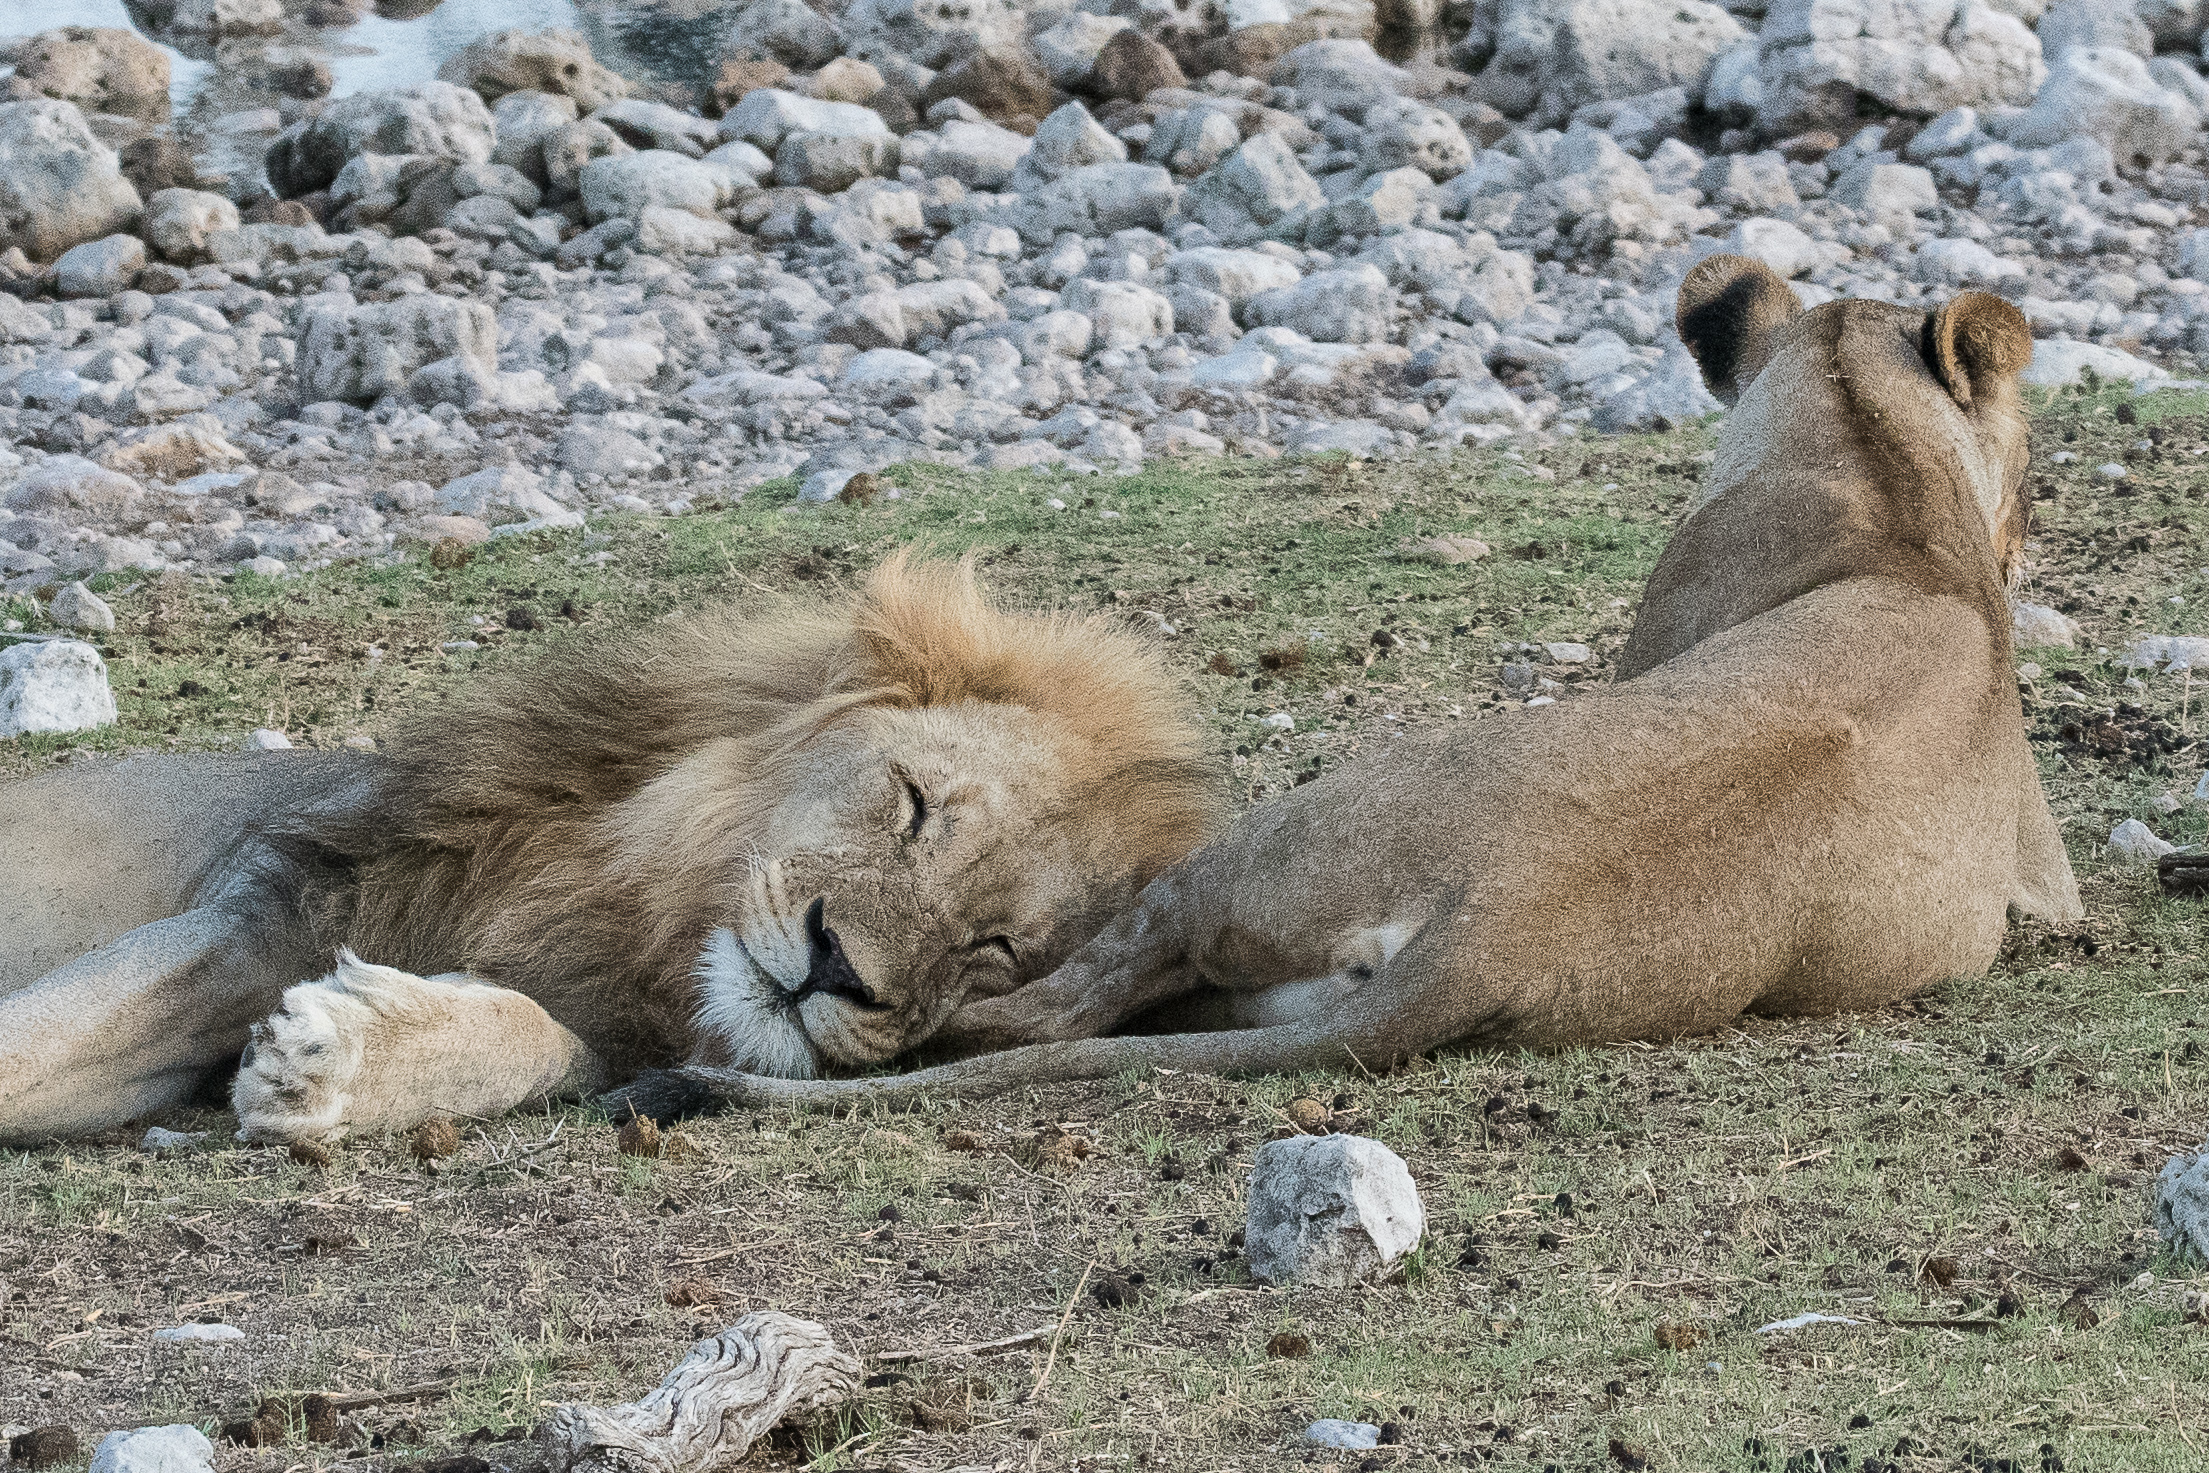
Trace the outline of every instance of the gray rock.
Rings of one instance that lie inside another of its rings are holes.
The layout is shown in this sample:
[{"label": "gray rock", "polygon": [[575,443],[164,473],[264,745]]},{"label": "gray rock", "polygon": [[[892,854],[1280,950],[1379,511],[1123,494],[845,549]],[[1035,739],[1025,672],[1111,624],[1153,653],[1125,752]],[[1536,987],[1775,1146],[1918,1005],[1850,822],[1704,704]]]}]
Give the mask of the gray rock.
[{"label": "gray rock", "polygon": [[871,109],[854,104],[817,99],[778,89],[759,89],[745,95],[719,122],[719,135],[724,139],[745,141],[771,154],[791,133],[814,133],[838,136],[890,136],[890,130],[880,115]]},{"label": "gray rock", "polygon": [[589,120],[608,126],[636,148],[676,152],[696,159],[720,140],[718,124],[664,103],[638,99],[623,99],[592,111]]},{"label": "gray rock", "polygon": [[836,22],[799,0],[751,0],[737,7],[736,19],[725,37],[724,54],[734,57],[751,56],[770,58],[797,69],[814,69],[835,58],[846,42]]},{"label": "gray rock", "polygon": [[1297,1136],[1266,1142],[1257,1149],[1249,1185],[1245,1247],[1253,1276],[1262,1282],[1345,1286],[1382,1274],[1419,1243],[1425,1228],[1424,1208],[1403,1160],[1381,1143],[1355,1135]]},{"label": "gray rock", "polygon": [[956,120],[946,123],[934,133],[910,133],[901,142],[902,163],[918,169],[925,178],[954,180],[971,189],[1000,190],[1011,181],[1031,145],[1028,137],[988,122]]},{"label": "gray rock", "polygon": [[62,295],[70,297],[106,297],[128,289],[147,261],[143,242],[134,235],[118,234],[72,247],[56,261],[56,284]]},{"label": "gray rock", "polygon": [[2077,622],[2052,607],[2014,598],[2011,607],[2013,626],[2013,644],[2019,649],[2053,648],[2075,648],[2083,633]]},{"label": "gray rock", "polygon": [[2154,1219],[2159,1235],[2177,1251],[2201,1262],[2209,1262],[2209,1147],[2200,1152],[2173,1156],[2160,1172],[2155,1192]]},{"label": "gray rock", "polygon": [[495,143],[495,123],[478,93],[443,81],[428,81],[406,87],[356,94],[333,102],[316,116],[287,128],[268,148],[265,164],[272,189],[286,199],[330,186],[348,161],[362,153],[409,154],[461,163],[490,161]]},{"label": "gray rock", "polygon": [[78,244],[134,228],[141,214],[141,197],[121,172],[117,154],[98,138],[77,108],[68,102],[41,99],[0,104],[0,227],[0,243],[19,246],[34,259],[49,260]]},{"label": "gray rock", "polygon": [[1831,185],[1830,197],[1884,223],[1906,222],[1912,216],[1938,208],[1938,191],[1930,171],[1918,166],[1866,160],[1852,167]]},{"label": "gray rock", "polygon": [[0,738],[39,733],[69,733],[115,723],[117,712],[102,659],[92,645],[69,639],[14,643],[0,650]]},{"label": "gray rock", "polygon": [[2030,274],[2023,264],[1998,255],[1975,240],[1942,238],[1926,242],[1918,249],[1912,268],[1916,279],[1930,285],[1953,287],[1991,287],[2006,279],[2022,278]]},{"label": "gray rock", "polygon": [[1106,349],[1134,347],[1172,334],[1175,324],[1173,307],[1165,296],[1144,286],[1124,281],[1099,281],[1083,278],[1071,283],[1062,295],[1068,309],[1088,315],[1092,325],[1092,345]]},{"label": "gray rock", "polygon": [[113,633],[117,625],[113,609],[80,580],[67,585],[55,595],[49,606],[48,614],[54,623],[64,628],[86,633]]},{"label": "gray rock", "polygon": [[1073,90],[1086,80],[1099,54],[1110,39],[1119,32],[1130,28],[1132,22],[1121,15],[1100,15],[1076,10],[1032,39],[1032,45],[1052,83],[1063,90]]},{"label": "gray rock", "polygon": [[1245,141],[1189,187],[1182,201],[1183,212],[1192,220],[1207,227],[1224,245],[1252,245],[1286,219],[1294,219],[1327,205],[1327,197],[1279,133],[1261,133]]},{"label": "gray rock", "polygon": [[544,490],[541,478],[517,466],[495,466],[456,478],[437,490],[429,503],[432,511],[438,515],[471,517],[488,524],[556,517],[565,509]]},{"label": "gray rock", "polygon": [[1391,330],[1396,295],[1381,271],[1371,264],[1360,262],[1311,274],[1293,287],[1262,293],[1252,299],[1245,314],[1251,323],[1289,328],[1318,343],[1366,343],[1387,341]]},{"label": "gray rock", "polygon": [[156,192],[146,204],[144,227],[145,239],[163,259],[187,265],[204,257],[215,231],[235,229],[241,224],[237,208],[229,199],[215,193],[174,187]]},{"label": "gray rock", "polygon": [[1821,247],[1798,227],[1784,220],[1765,218],[1754,218],[1741,222],[1727,238],[1726,248],[1730,252],[1763,261],[1784,279],[1806,274],[1825,262],[1826,256]]},{"label": "gray rock", "polygon": [[776,150],[774,175],[777,183],[811,189],[824,194],[839,194],[861,179],[895,174],[899,159],[898,139],[887,135],[842,135],[796,132],[786,137]]},{"label": "gray rock", "polygon": [[[227,1324],[205,1323],[190,1323],[156,1329],[151,1337],[158,1342],[175,1344],[237,1345],[246,1339],[243,1329]],[[151,1473],[184,1465],[168,1461],[164,1452],[164,1462],[118,1465],[118,1473],[125,1473],[132,1467],[143,1467]],[[175,1452],[180,1455],[188,1453],[191,1445],[179,1438]],[[100,1460],[96,1454],[93,1467],[101,1467]],[[154,1429],[165,1432],[179,1430],[173,1428]]]},{"label": "gray rock", "polygon": [[2097,344],[2055,339],[2036,340],[2032,359],[2020,376],[2024,382],[2041,387],[2064,387],[2081,382],[2088,371],[2107,381],[2143,384],[2170,377],[2168,370],[2115,348]]},{"label": "gray rock", "polygon": [[206,1473],[213,1465],[213,1444],[194,1426],[179,1424],[111,1433],[103,1439],[91,1460],[89,1473]]},{"label": "gray rock", "polygon": [[1278,61],[1269,79],[1278,87],[1293,88],[1300,101],[1361,120],[1368,109],[1407,92],[1410,74],[1379,57],[1369,42],[1361,39],[1330,38],[1307,43],[1291,50]]},{"label": "gray rock", "polygon": [[146,1131],[139,1143],[139,1148],[145,1152],[158,1155],[188,1151],[208,1138],[209,1132],[180,1132],[154,1125]]},{"label": "gray rock", "polygon": [[1368,172],[1379,173],[1401,168],[1417,168],[1437,182],[1455,177],[1471,164],[1474,150],[1456,120],[1437,107],[1401,96],[1374,106],[1366,115],[1360,163]]},{"label": "gray rock", "polygon": [[1081,102],[1071,102],[1053,111],[1038,128],[1012,182],[1016,190],[1030,189],[1089,165],[1126,163],[1127,146],[1095,120]]},{"label": "gray rock", "polygon": [[2130,51],[2107,47],[2087,47],[2066,51],[2055,63],[2032,106],[2003,129],[2007,142],[2026,147],[2046,146],[2080,135],[2099,140],[2118,160],[2158,163],[2198,143],[2202,118],[2189,101],[2155,82],[2144,60]]},{"label": "gray rock", "polygon": [[1671,428],[1689,423],[1723,408],[1706,387],[1699,367],[1685,349],[1674,342],[1657,368],[1631,387],[1622,390],[1599,405],[1593,419],[1596,428],[1611,433]]},{"label": "gray rock", "polygon": [[1040,247],[1066,231],[1094,239],[1127,229],[1163,230],[1177,208],[1182,191],[1166,169],[1153,165],[1125,162],[1076,167],[1024,195],[1012,223],[1024,239]]},{"label": "gray rock", "polygon": [[644,441],[626,431],[609,426],[578,423],[570,426],[561,438],[557,454],[562,467],[580,477],[594,476],[614,480],[647,473],[662,460]]},{"label": "gray rock", "polygon": [[1718,207],[1762,215],[1800,203],[1783,157],[1775,151],[1748,155],[1720,155],[1710,158],[1694,181],[1710,202]]},{"label": "gray rock", "polygon": [[2090,47],[2113,47],[2130,51],[2146,59],[2155,53],[2155,35],[2132,7],[2112,4],[2105,0],[2058,0],[2041,17],[2035,28],[2045,60],[2052,65],[2069,50]]},{"label": "gray rock", "polygon": [[333,305],[309,309],[299,337],[296,368],[302,394],[309,402],[330,400],[367,403],[404,389],[416,370],[441,359],[460,355],[495,370],[499,327],[491,309],[483,303],[430,293],[418,293],[386,302],[357,306]]},{"label": "gray rock", "polygon": [[2159,859],[2176,851],[2178,847],[2158,837],[2147,824],[2137,819],[2127,819],[2115,826],[2108,839],[2108,848],[2111,859],[2121,866],[2135,868],[2153,868]]},{"label": "gray rock", "polygon": [[663,206],[706,218],[733,200],[737,181],[725,170],[693,158],[663,150],[647,150],[590,160],[579,172],[578,185],[587,214],[596,223],[618,216],[639,223],[646,209]]},{"label": "gray rock", "polygon": [[543,146],[546,138],[578,122],[578,107],[574,98],[533,90],[511,92],[498,98],[493,107],[496,140],[491,162],[512,167],[536,183],[543,184],[548,179]]},{"label": "gray rock", "polygon": [[1496,23],[1494,56],[1479,79],[1485,98],[1512,115],[1533,113],[1542,126],[1559,126],[1584,104],[1645,94],[1676,86],[1699,92],[1716,59],[1747,39],[1741,24],[1717,5],[1692,0],[1503,0]]},{"label": "gray rock", "polygon": [[1381,1428],[1375,1425],[1335,1418],[1322,1418],[1310,1424],[1304,1432],[1305,1440],[1319,1446],[1348,1451],[1370,1450],[1379,1446]]}]

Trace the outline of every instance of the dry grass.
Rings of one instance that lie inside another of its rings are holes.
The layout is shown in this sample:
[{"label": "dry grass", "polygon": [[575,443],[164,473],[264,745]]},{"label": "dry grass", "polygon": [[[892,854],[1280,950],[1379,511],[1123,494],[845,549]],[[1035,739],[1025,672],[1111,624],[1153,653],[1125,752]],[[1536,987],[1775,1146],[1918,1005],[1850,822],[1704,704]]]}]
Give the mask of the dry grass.
[{"label": "dry grass", "polygon": [[[700,1334],[755,1306],[820,1318],[877,1373],[860,1403],[784,1434],[749,1466],[907,1469],[1413,1467],[1737,1469],[2196,1469],[2209,1462],[2209,1333],[2178,1310],[2200,1271],[2160,1254],[2144,1191],[2163,1159],[2204,1137],[2202,911],[2102,865],[2097,842],[2126,815],[2198,840],[2203,809],[2167,819],[2155,796],[2189,793],[2209,751],[2194,695],[2172,678],[2134,689],[2091,652],[2042,654],[2027,706],[2092,914],[2077,928],[2020,930],[1996,971],[1885,1014],[1745,1027],[1671,1046],[1443,1058],[1392,1077],[1128,1078],[997,1102],[838,1118],[748,1114],[690,1123],[682,1160],[622,1157],[607,1123],[580,1109],[475,1125],[441,1172],[416,1166],[401,1141],[349,1144],[325,1170],[228,1144],[218,1112],[171,1122],[217,1133],[177,1160],[114,1142],[0,1157],[0,1421],[102,1430],[154,1420],[245,1421],[267,1398],[428,1386],[423,1398],[350,1411],[335,1442],[224,1448],[224,1466],[288,1470],[469,1452],[518,1470],[535,1461],[524,1430],[549,1400],[635,1397]],[[1505,646],[1573,638],[1595,647],[1591,666],[1534,665],[1567,687],[1600,678],[1708,438],[1697,431],[1437,465],[1213,464],[1107,483],[902,471],[903,501],[792,515],[771,488],[720,514],[498,546],[463,568],[343,568],[292,583],[162,584],[115,594],[125,627],[107,643],[125,719],[109,733],[0,747],[0,772],[24,772],[89,748],[222,745],[263,723],[324,744],[379,733],[473,669],[582,625],[641,620],[715,596],[754,602],[849,578],[895,544],[981,551],[990,582],[1013,597],[1163,621],[1245,796],[1282,790],[1405,723],[1473,719],[1504,702]],[[2204,404],[2165,397],[2121,425],[2111,395],[2067,398],[2042,414],[2041,501],[2035,595],[2070,605],[2106,647],[2137,630],[2205,633]],[[1431,1234],[1396,1283],[1356,1292],[1255,1289],[1233,1244],[1248,1157],[1305,1097],[1405,1156],[1428,1202]],[[1135,1292],[1079,1296],[1043,1394],[1044,1339],[993,1355],[883,1359],[1055,1327],[1084,1272]],[[1320,1415],[1394,1422],[1402,1440],[1374,1455],[1314,1453],[1296,1435]],[[1039,1126],[1076,1130],[1100,1149],[1066,1177],[1027,1167]],[[1400,559],[1410,537],[1476,535],[1497,555],[1456,569]],[[167,1348],[150,1330],[208,1316],[246,1329],[242,1348]],[[1810,1309],[1863,1321],[1767,1335],[1757,1327]],[[2092,472],[2143,442],[2119,495]],[[1287,738],[1256,725],[1274,709],[1298,719]]]}]

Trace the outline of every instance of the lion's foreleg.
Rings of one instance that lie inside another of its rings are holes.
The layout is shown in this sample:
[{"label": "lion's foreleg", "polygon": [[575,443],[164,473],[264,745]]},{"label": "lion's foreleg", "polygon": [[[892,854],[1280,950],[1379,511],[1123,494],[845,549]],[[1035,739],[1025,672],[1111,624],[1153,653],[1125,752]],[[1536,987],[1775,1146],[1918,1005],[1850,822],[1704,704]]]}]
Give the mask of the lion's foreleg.
[{"label": "lion's foreleg", "polygon": [[51,971],[27,987],[0,998],[0,1141],[22,1142],[80,1136],[188,1101],[208,1074],[237,1056],[251,1022],[272,1004],[282,987],[288,947],[256,945],[249,924],[221,908],[207,907],[138,927],[110,944]]},{"label": "lion's foreleg", "polygon": [[407,1127],[438,1113],[488,1118],[529,1102],[586,1095],[606,1083],[605,1066],[587,1046],[526,995],[459,975],[429,978],[368,964],[344,951],[330,976],[286,990],[280,1009],[255,1027],[233,1093],[242,1140],[285,1141]]}]

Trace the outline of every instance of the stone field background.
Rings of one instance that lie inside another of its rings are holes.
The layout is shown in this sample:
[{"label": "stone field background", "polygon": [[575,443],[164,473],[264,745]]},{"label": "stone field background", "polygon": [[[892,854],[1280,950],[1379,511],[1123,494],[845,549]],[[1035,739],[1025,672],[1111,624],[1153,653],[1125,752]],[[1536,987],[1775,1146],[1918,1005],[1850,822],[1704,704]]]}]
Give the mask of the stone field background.
[{"label": "stone field background", "polygon": [[[126,1139],[0,1157],[0,1425],[106,1428],[188,1420],[217,1433],[220,1468],[378,1467],[460,1456],[525,1471],[545,1402],[639,1396],[700,1336],[756,1307],[819,1319],[877,1380],[853,1406],[783,1432],[744,1466],[831,1469],[1609,1467],[1684,1469],[2194,1469],[2209,1420],[2209,1329],[2185,1317],[2209,1277],[2160,1246],[2148,1214],[2155,1172],[2204,1133],[2202,912],[2105,852],[2122,819],[2198,843],[2209,811],[2190,797],[2209,752],[2185,677],[2127,670],[2116,657],[2143,633],[2202,633],[2209,395],[2064,394],[2037,413],[2036,523],[2026,592],[2086,626],[2080,649],[2025,649],[2027,719],[2091,912],[2077,928],[2019,928],[1993,971],[1886,1014],[1744,1025],[1709,1038],[1541,1055],[1445,1055],[1391,1077],[1127,1078],[990,1103],[854,1116],[735,1115],[686,1123],[680,1159],[624,1157],[606,1120],[580,1108],[474,1126],[434,1175],[397,1139],[345,1143],[323,1170],[230,1143],[219,1111],[169,1121],[208,1140],[160,1157]],[[4,747],[9,774],[144,746],[225,749],[263,725],[315,746],[376,740],[483,665],[723,597],[749,605],[844,586],[896,546],[976,553],[993,592],[1026,603],[1114,611],[1156,630],[1209,711],[1224,775],[1254,798],[1417,726],[1598,682],[1711,441],[1699,427],[1552,447],[1462,452],[1449,462],[1203,461],[1103,481],[911,467],[889,473],[874,502],[800,510],[787,477],[726,508],[504,537],[468,557],[346,564],[292,578],[101,575],[118,725]],[[1395,1282],[1365,1290],[1256,1290],[1234,1242],[1251,1155],[1304,1099],[1404,1156],[1428,1206],[1428,1237]],[[882,1359],[1054,1328],[1073,1306],[1044,1394],[1041,1341],[984,1358]],[[1397,1443],[1345,1456],[1300,1441],[1320,1415],[1392,1424]],[[303,1397],[426,1387],[428,1397],[308,1419]],[[238,1326],[241,1343],[171,1347],[151,1332],[200,1320]],[[1420,561],[1420,544],[1460,536],[1495,550],[1457,567]],[[1097,1148],[1062,1175],[1041,1154],[1064,1129]],[[1760,1336],[1757,1327],[1813,1309],[1863,1321]],[[1547,644],[1585,643],[1588,662],[1555,664]]]}]

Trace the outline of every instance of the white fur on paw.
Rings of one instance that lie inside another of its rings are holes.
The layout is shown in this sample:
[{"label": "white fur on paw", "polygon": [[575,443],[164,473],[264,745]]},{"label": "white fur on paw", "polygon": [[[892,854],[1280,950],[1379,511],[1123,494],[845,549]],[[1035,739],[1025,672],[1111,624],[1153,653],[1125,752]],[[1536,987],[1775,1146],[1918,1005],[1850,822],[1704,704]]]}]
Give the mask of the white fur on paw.
[{"label": "white fur on paw", "polygon": [[239,1119],[240,1140],[275,1143],[344,1135],[354,1094],[376,1025],[385,1016],[422,999],[425,991],[442,985],[396,969],[365,963],[348,949],[339,950],[335,971],[320,980],[294,985],[285,992],[279,1010],[251,1029],[251,1042],[233,1087],[233,1104]]}]

